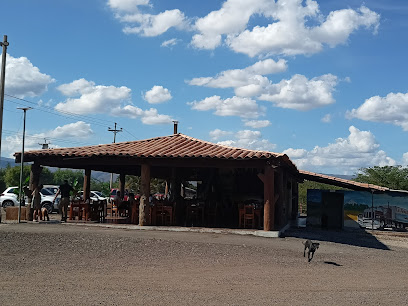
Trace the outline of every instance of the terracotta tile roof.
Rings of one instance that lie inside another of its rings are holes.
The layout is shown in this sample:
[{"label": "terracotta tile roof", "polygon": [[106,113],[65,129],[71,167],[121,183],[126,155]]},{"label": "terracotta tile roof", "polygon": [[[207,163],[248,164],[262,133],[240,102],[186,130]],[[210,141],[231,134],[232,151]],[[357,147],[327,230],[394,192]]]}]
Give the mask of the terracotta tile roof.
[{"label": "terracotta tile roof", "polygon": [[387,191],[391,191],[389,188],[375,185],[366,183],[362,183],[344,179],[317,173],[301,170],[298,171],[303,179],[310,180],[342,187],[351,189],[356,190],[356,189],[361,190],[366,190]]},{"label": "terracotta tile roof", "polygon": [[[124,156],[144,158],[202,158],[235,160],[270,159],[278,158],[282,160],[286,163],[296,168],[289,158],[285,154],[236,148],[212,143],[194,138],[179,133],[173,135],[135,141],[80,147],[46,149],[24,152],[24,160],[31,161],[38,157],[54,156],[67,157],[115,156]],[[18,152],[13,155],[19,158],[21,153]]]}]

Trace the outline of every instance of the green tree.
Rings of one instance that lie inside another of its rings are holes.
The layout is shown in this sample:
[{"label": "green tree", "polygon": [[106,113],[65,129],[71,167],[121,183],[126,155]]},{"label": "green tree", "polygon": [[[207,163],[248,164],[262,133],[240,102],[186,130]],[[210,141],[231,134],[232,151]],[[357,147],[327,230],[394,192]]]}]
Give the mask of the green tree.
[{"label": "green tree", "polygon": [[5,182],[5,173],[6,169],[0,169],[0,192],[4,191],[7,187],[6,183]]},{"label": "green tree", "polygon": [[151,192],[152,194],[157,193],[163,193],[164,195],[165,189],[165,184],[166,184],[165,180],[161,179],[160,179],[155,178],[151,179],[151,188],[150,186]]},{"label": "green tree", "polygon": [[[5,169],[2,169],[2,174],[0,174],[3,179],[0,178],[0,185],[2,180],[6,187],[19,186],[20,182],[20,176],[21,166],[17,166],[11,167],[10,166]],[[43,168],[40,177],[40,182],[43,184],[53,184],[53,173],[47,168]],[[31,165],[25,165],[23,169],[23,182],[22,180],[23,185],[28,185],[30,176],[31,169]]]},{"label": "green tree", "polygon": [[400,166],[382,166],[384,167],[377,166],[373,166],[375,167],[362,168],[356,175],[355,181],[359,182],[372,184],[390,188],[390,189],[401,190],[408,190],[408,168]]},{"label": "green tree", "polygon": [[54,184],[54,175],[47,167],[43,167],[42,171],[41,172],[40,179],[40,183],[44,184],[48,184],[50,185]]},{"label": "green tree", "polygon": [[[126,189],[131,192],[134,192],[135,194],[140,193],[141,178],[138,176],[127,175],[125,179],[125,189]],[[156,178],[152,178],[150,182],[150,189],[152,194],[157,193],[164,193],[165,189],[165,180]],[[119,176],[116,181],[115,187],[118,188],[119,184]]]},{"label": "green tree", "polygon": [[[20,182],[20,176],[21,166],[16,166],[12,167],[7,167],[5,170],[4,180],[7,187],[15,186],[19,186]],[[26,164],[23,168],[23,177],[22,175],[23,184],[29,181],[31,166]]]},{"label": "green tree", "polygon": [[110,183],[108,182],[104,182],[94,179],[91,178],[91,190],[103,192],[101,193],[105,196],[109,196],[110,194]]},{"label": "green tree", "polygon": [[54,172],[54,184],[59,185],[63,184],[64,180],[67,180],[69,184],[73,185],[76,181],[78,183],[75,183],[79,186],[83,186],[84,179],[84,175],[83,171],[77,170],[63,169],[59,169]]},{"label": "green tree", "polygon": [[140,184],[141,180],[140,176],[127,175],[125,179],[125,189],[129,190],[131,192],[136,193],[134,194],[140,193]]}]

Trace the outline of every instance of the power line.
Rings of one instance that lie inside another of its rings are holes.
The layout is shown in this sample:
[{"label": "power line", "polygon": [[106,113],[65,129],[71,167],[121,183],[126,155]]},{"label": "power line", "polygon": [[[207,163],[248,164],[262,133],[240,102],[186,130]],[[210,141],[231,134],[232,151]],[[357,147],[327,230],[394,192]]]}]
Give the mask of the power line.
[{"label": "power line", "polygon": [[[67,118],[76,119],[80,119],[92,124],[97,125],[102,127],[106,127],[109,122],[105,120],[96,118],[90,116],[82,115],[65,111],[60,110],[56,111],[53,107],[38,105],[38,103],[33,102],[26,99],[21,98],[8,94],[4,94],[7,96],[16,100],[6,99],[6,101],[22,106],[27,106],[23,102],[31,104],[36,106],[33,108],[46,113]],[[139,139],[127,129],[121,128],[121,129],[132,137],[132,140]],[[14,111],[6,109],[9,111],[14,112]],[[17,102],[21,100],[22,102]],[[117,123],[111,122],[115,124]]]},{"label": "power line", "polygon": [[[107,125],[105,120],[94,118],[88,116],[80,115],[64,111],[55,111],[52,107],[42,106],[38,106],[36,103],[32,102],[22,99],[16,98],[17,99],[37,106],[32,108],[54,115],[68,118],[77,119],[81,119],[100,126],[106,127]],[[26,104],[12,100],[6,99],[6,101],[19,105],[21,105],[25,106]]]},{"label": "power line", "polygon": [[[90,145],[89,142],[81,142],[73,140],[69,140],[65,139],[50,137],[45,137],[49,140],[55,142],[55,141],[70,144],[75,144],[81,146],[88,146]],[[26,138],[29,138],[38,141],[44,139],[44,135],[38,135],[38,136],[30,134],[26,134]],[[9,136],[15,136],[19,137],[19,131],[3,130],[4,134],[8,135]]]},{"label": "power line", "polygon": [[130,135],[135,139],[133,140],[139,140],[139,138],[138,138],[127,130],[128,129],[123,129],[123,131],[124,131]]}]

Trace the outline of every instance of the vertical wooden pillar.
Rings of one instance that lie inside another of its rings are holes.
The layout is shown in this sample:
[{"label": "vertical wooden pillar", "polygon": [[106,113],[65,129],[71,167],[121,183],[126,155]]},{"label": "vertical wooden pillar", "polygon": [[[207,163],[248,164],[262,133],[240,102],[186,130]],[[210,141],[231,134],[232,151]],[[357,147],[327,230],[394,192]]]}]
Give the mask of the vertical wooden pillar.
[{"label": "vertical wooden pillar", "polygon": [[90,188],[91,174],[91,170],[89,169],[85,169],[84,179],[83,188],[83,200],[85,201],[90,198]]},{"label": "vertical wooden pillar", "polygon": [[283,190],[282,188],[283,196],[283,204],[282,221],[282,225],[284,225],[286,224],[288,220],[289,206],[289,200],[288,185],[288,181],[287,172],[282,172],[283,180]]},{"label": "vertical wooden pillar", "polygon": [[120,173],[119,179],[120,181],[120,193],[122,201],[124,199],[125,191],[125,175],[124,173]]},{"label": "vertical wooden pillar", "polygon": [[292,180],[292,191],[291,195],[292,199],[292,214],[291,216],[292,220],[296,220],[296,218],[299,212],[298,192],[298,183],[293,177]]},{"label": "vertical wooden pillar", "polygon": [[261,178],[264,184],[264,231],[271,231],[274,227],[274,223],[275,201],[274,178],[274,172],[273,168],[268,165],[265,168],[265,173]]},{"label": "vertical wooden pillar", "polygon": [[284,193],[285,193],[284,184],[284,176],[283,171],[281,168],[278,173],[279,180],[278,181],[278,190],[279,198],[277,202],[276,212],[277,216],[276,215],[277,222],[279,227],[281,227],[285,224],[283,224],[283,219],[285,202],[285,198]]},{"label": "vertical wooden pillar", "polygon": [[150,191],[150,165],[146,164],[142,164],[141,167],[141,198],[139,210],[139,224],[140,226],[149,225],[150,223],[150,205],[149,201]]},{"label": "vertical wooden pillar", "polygon": [[33,215],[32,200],[32,196],[31,194],[34,189],[39,185],[40,181],[40,176],[42,171],[42,167],[37,163],[34,162],[31,167],[30,176],[28,196],[28,206],[26,209],[26,220],[29,221],[33,221]]},{"label": "vertical wooden pillar", "polygon": [[165,198],[169,197],[168,196],[169,190],[169,181],[170,180],[166,179],[165,184]]}]

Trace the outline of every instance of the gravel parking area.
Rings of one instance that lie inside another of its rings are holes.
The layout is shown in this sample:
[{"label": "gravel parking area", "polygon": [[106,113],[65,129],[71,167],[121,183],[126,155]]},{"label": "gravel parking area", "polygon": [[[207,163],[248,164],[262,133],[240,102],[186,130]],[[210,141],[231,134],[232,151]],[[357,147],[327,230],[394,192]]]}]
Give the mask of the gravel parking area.
[{"label": "gravel parking area", "polygon": [[[348,305],[369,304],[374,305],[405,304],[408,299],[408,236],[383,233],[374,236],[363,231],[344,232],[299,229],[289,230],[284,238],[267,238],[226,234],[152,231],[108,228],[94,226],[40,222],[41,223],[0,224],[0,305],[260,305]],[[321,244],[310,264],[303,256],[303,242],[308,237]]]}]

